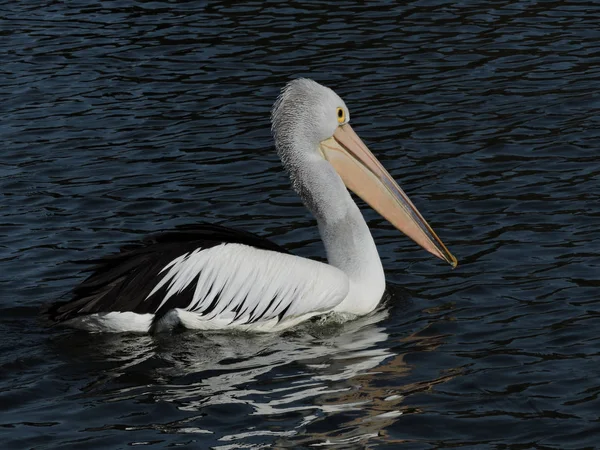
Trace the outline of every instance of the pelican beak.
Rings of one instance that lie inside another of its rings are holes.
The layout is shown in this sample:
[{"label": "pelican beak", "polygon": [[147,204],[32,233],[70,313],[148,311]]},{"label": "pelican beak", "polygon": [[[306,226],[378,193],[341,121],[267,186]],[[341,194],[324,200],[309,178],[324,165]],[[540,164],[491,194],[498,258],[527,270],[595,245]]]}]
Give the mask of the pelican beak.
[{"label": "pelican beak", "polygon": [[458,263],[456,259],[448,250],[404,192],[353,130],[349,124],[345,124],[338,127],[332,137],[321,142],[320,149],[325,158],[335,169],[347,187],[361,198],[399,230],[405,234],[426,250],[449,263],[454,268]]}]

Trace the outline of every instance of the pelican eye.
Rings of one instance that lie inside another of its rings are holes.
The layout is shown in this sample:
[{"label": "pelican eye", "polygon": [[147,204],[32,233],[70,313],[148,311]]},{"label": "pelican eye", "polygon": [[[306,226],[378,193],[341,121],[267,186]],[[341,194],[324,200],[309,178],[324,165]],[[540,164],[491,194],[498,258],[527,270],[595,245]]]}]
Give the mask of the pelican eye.
[{"label": "pelican eye", "polygon": [[337,117],[338,123],[343,124],[345,121],[346,117],[344,109],[340,107],[338,107],[337,110]]}]

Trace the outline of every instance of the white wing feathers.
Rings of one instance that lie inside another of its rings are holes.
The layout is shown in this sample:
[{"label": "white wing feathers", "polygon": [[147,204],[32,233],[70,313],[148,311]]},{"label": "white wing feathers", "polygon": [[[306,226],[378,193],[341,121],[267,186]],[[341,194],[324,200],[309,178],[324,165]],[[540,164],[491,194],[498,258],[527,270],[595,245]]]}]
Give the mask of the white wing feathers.
[{"label": "white wing feathers", "polygon": [[241,244],[222,244],[205,250],[199,249],[176,258],[163,268],[160,273],[165,275],[148,296],[149,297],[166,285],[168,290],[158,310],[172,298],[195,282],[195,289],[192,300],[185,310],[202,315],[203,320],[228,321],[230,325],[243,324],[266,321],[276,318],[283,320],[308,314],[329,311],[344,300],[349,291],[349,282],[347,276],[337,268],[315,261],[288,254],[259,249]]}]

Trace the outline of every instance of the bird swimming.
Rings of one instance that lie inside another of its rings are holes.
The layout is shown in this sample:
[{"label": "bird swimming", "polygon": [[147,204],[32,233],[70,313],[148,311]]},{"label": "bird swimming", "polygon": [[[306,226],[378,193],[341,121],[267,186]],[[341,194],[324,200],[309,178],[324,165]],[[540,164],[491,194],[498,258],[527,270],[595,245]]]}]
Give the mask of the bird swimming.
[{"label": "bird swimming", "polygon": [[283,88],[272,109],[272,132],[278,154],[289,175],[294,189],[316,219],[327,257],[327,264],[293,255],[277,244],[253,234],[220,226],[205,224],[185,227],[148,237],[139,244],[122,248],[120,252],[96,260],[90,276],[74,289],[71,300],[53,305],[49,310],[49,316],[54,322],[92,331],[123,332],[161,332],[180,326],[191,329],[210,330],[239,329],[253,331],[278,331],[291,327],[312,317],[332,312],[352,316],[366,315],[377,307],[385,291],[384,271],[373,239],[361,212],[347,190],[353,191],[394,226],[426,250],[456,267],[457,262],[407,196],[349,125],[350,113],[344,101],[332,90],[309,79],[300,78],[290,82]]}]

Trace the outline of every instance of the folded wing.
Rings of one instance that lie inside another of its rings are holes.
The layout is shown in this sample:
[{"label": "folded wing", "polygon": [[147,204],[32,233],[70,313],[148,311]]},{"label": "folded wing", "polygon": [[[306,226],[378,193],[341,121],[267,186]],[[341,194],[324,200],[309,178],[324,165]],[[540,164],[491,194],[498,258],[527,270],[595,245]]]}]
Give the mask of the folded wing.
[{"label": "folded wing", "polygon": [[213,225],[199,225],[192,228],[183,229],[150,237],[140,244],[124,248],[120,253],[98,260],[92,269],[94,273],[76,288],[72,300],[54,305],[49,310],[50,318],[56,322],[117,312],[152,315],[153,324],[174,309],[191,313],[204,323],[213,323],[217,329],[274,320],[278,322],[312,313],[324,312],[333,308],[346,297],[349,287],[347,277],[340,270],[322,263],[289,254],[286,250],[267,240],[252,234]]}]

